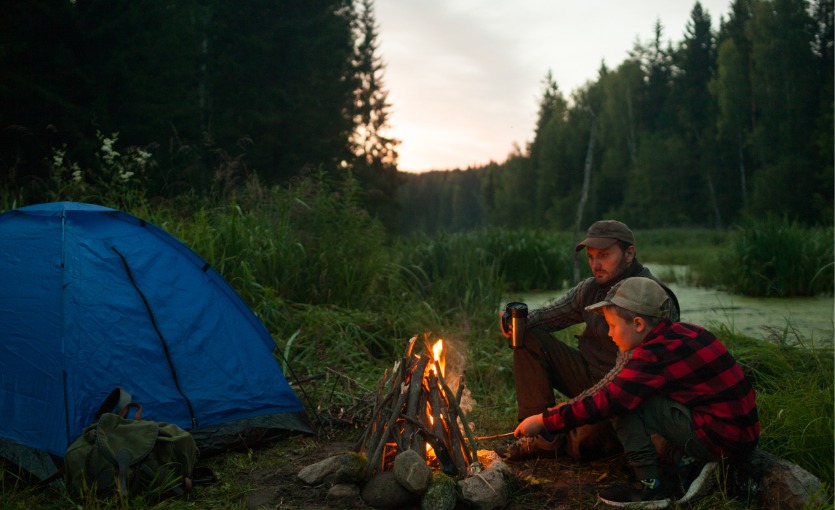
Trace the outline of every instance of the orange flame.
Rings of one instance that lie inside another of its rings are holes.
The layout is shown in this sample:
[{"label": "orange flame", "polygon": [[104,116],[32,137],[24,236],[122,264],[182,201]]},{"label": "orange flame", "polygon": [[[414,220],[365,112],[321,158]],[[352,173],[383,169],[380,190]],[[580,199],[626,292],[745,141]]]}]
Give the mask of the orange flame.
[{"label": "orange flame", "polygon": [[[430,459],[436,456],[433,448],[427,440],[425,446],[427,457]],[[426,416],[428,417],[430,425],[434,425],[434,419],[431,413],[430,406],[427,401],[426,410]]]},{"label": "orange flame", "polygon": [[[437,361],[441,371],[441,375],[445,375],[445,357],[443,354],[443,340],[439,339],[432,347],[433,355],[433,360]],[[433,364],[433,366],[433,372],[435,369]]]}]

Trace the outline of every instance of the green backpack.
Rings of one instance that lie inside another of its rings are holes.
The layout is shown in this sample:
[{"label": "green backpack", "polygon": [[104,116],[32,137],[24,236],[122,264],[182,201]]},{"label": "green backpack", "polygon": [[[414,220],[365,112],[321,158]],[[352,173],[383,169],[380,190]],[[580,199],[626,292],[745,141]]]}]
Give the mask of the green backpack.
[{"label": "green backpack", "polygon": [[[70,445],[64,457],[64,477],[68,493],[75,498],[92,492],[99,495],[117,492],[123,497],[133,497],[143,494],[167,495],[189,493],[192,487],[191,479],[198,455],[197,446],[191,434],[174,424],[145,420],[141,420],[141,405],[131,402],[117,414],[105,413],[93,424],[85,428],[81,436]],[[125,418],[129,407],[137,408],[135,419]]]}]

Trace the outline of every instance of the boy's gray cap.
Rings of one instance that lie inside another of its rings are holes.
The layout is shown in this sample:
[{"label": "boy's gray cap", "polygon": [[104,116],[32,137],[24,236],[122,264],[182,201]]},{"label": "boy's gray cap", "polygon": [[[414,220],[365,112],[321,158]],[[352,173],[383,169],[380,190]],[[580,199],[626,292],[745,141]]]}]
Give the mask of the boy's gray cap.
[{"label": "boy's gray cap", "polygon": [[575,250],[577,252],[581,251],[584,247],[590,247],[600,249],[607,248],[619,240],[634,246],[634,237],[632,232],[626,224],[616,220],[602,220],[594,223],[587,229],[586,239],[576,245]]},{"label": "boy's gray cap", "polygon": [[641,315],[652,317],[667,317],[669,313],[669,297],[664,289],[652,279],[643,277],[632,277],[623,280],[614,285],[606,296],[605,300],[586,307],[585,310],[601,313],[604,306],[616,305],[622,308]]}]

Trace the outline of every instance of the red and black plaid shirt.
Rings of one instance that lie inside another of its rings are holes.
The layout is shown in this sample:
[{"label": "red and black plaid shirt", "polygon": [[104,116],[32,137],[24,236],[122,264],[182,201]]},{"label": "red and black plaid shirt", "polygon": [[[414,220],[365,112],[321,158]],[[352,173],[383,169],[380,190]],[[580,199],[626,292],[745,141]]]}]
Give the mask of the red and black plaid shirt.
[{"label": "red and black plaid shirt", "polygon": [[708,331],[692,324],[663,321],[652,330],[644,342],[632,351],[631,358],[618,373],[610,373],[611,380],[597,392],[572,403],[544,413],[544,422],[547,430],[559,432],[614,416],[636,408],[645,399],[652,396],[663,396],[680,403],[690,409],[696,436],[716,455],[734,457],[746,454],[753,450],[759,437],[760,429],[753,388],[744,376],[741,368],[720,341]]}]

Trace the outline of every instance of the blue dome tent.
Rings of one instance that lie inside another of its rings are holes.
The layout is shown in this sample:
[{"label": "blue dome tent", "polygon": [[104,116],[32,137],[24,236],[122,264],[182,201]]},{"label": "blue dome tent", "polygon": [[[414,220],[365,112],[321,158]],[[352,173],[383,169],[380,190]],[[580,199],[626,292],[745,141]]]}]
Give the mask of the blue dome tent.
[{"label": "blue dome tent", "polygon": [[273,355],[276,343],[252,311],[216,271],[178,240],[153,224],[117,210],[90,204],[58,202],[20,208],[0,215],[0,442],[0,455],[42,477],[49,476],[50,467],[37,467],[32,451],[58,458],[92,420],[106,398],[116,388],[124,388],[143,409],[143,418],[174,423],[193,433],[203,454],[235,446],[251,429],[263,440],[290,431],[311,432],[303,407]]}]

